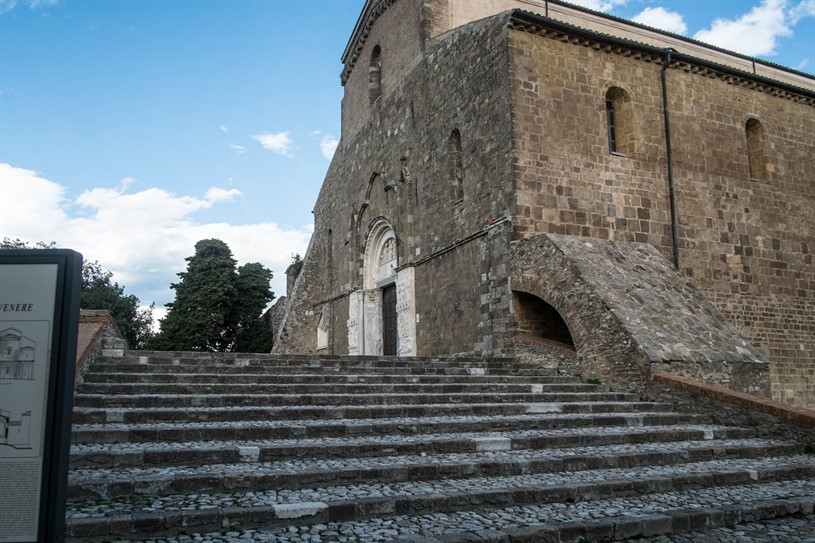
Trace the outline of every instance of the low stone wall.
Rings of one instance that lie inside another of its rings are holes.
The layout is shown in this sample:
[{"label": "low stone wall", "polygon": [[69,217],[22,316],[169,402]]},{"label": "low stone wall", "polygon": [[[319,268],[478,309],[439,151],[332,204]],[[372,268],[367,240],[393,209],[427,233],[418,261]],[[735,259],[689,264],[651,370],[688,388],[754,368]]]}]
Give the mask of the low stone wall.
[{"label": "low stone wall", "polygon": [[815,410],[792,406],[763,397],[734,391],[723,386],[709,384],[697,379],[662,372],[654,374],[647,394],[652,400],[672,403],[675,410],[702,415],[701,423],[744,426],[757,428],[759,435],[805,443],[808,453],[815,453]]},{"label": "low stone wall", "polygon": [[532,363],[540,367],[557,370],[560,375],[578,376],[582,377],[580,367],[580,361],[575,350],[560,344],[538,338],[520,335],[515,337],[515,358],[521,362]]},{"label": "low stone wall", "polygon": [[123,351],[127,346],[124,338],[107,310],[80,310],[80,315],[78,331],[75,381],[75,386],[82,383],[85,370],[98,356],[109,356]]}]

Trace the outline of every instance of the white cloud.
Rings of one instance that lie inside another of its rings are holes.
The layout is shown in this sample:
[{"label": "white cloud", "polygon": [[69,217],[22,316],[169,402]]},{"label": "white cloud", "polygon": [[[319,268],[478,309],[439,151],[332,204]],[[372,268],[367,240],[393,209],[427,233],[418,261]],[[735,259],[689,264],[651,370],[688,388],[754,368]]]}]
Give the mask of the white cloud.
[{"label": "white cloud", "polygon": [[59,4],[61,0],[28,0],[29,8],[34,9],[38,8],[43,7],[53,6]]},{"label": "white cloud", "polygon": [[632,21],[654,28],[678,34],[683,34],[687,31],[687,27],[681,14],[670,11],[662,7],[647,7],[639,14]]},{"label": "white cloud", "polygon": [[272,287],[278,297],[285,294],[285,270],[293,253],[305,254],[313,225],[287,229],[271,222],[241,225],[195,221],[196,212],[232,201],[242,196],[237,189],[214,187],[207,190],[203,196],[177,195],[158,188],[148,188],[132,193],[123,193],[122,186],[129,185],[127,177],[116,188],[94,188],[84,192],[72,201],[65,197],[65,188],[35,172],[0,163],[0,237],[19,238],[26,241],[56,241],[59,246],[77,250],[90,260],[97,260],[114,274],[114,279],[146,304],[153,302],[159,307],[175,297],[169,285],[178,280],[177,273],[186,270],[185,258],[193,254],[195,243],[201,239],[219,238],[228,244],[239,263],[259,262],[275,272]]},{"label": "white cloud", "polygon": [[609,12],[618,6],[625,5],[628,0],[567,0],[569,3],[590,9],[602,12]]},{"label": "white cloud", "polygon": [[769,56],[775,54],[778,40],[792,35],[792,27],[804,16],[815,16],[815,0],[805,0],[788,9],[787,0],[762,0],[761,4],[754,7],[747,13],[736,19],[716,19],[708,29],[701,30],[694,35],[695,39],[727,49],[752,56],[764,55]]},{"label": "white cloud", "polygon": [[242,194],[238,189],[223,189],[214,187],[207,190],[205,197],[208,202],[212,203],[228,201]]},{"label": "white cloud", "polygon": [[791,25],[796,25],[803,17],[815,17],[815,0],[801,0],[799,3],[789,10],[788,14]]},{"label": "white cloud", "polygon": [[229,144],[229,147],[234,150],[239,154],[243,154],[247,152],[246,148],[242,145],[236,144]]},{"label": "white cloud", "polygon": [[284,131],[276,134],[272,134],[265,132],[261,134],[252,135],[252,138],[258,141],[264,148],[285,156],[291,157],[290,150],[293,143],[288,132]]},{"label": "white cloud", "polygon": [[16,4],[16,0],[0,0],[0,15],[9,12],[15,8]]},{"label": "white cloud", "polygon": [[229,131],[227,127],[225,125],[221,124],[219,126],[219,130],[223,132],[224,133],[228,133]]},{"label": "white cloud", "polygon": [[68,219],[63,209],[69,204],[65,199],[64,188],[40,176],[38,172],[14,167],[5,163],[0,163],[0,232],[1,236],[26,238],[32,241],[55,241],[54,236],[60,232],[60,228]]},{"label": "white cloud", "polygon": [[327,159],[332,159],[335,152],[339,143],[338,139],[332,136],[323,136],[320,141],[320,147],[322,155]]}]

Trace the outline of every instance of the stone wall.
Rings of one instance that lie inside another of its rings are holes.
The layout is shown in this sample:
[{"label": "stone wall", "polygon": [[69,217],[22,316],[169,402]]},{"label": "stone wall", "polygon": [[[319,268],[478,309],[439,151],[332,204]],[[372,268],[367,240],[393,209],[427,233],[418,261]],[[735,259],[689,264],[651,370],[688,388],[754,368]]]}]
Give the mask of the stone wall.
[{"label": "stone wall", "polygon": [[[512,316],[509,242],[545,233],[649,244],[670,261],[676,248],[680,272],[769,359],[773,397],[801,405],[815,405],[815,272],[811,252],[815,237],[815,82],[810,78],[554,2],[490,0],[467,12],[468,2],[440,0],[389,0],[380,2],[349,43],[353,54],[345,58],[342,138],[315,207],[315,232],[304,269],[304,284],[294,296],[279,351],[314,352],[317,322],[322,314],[330,318],[328,353],[347,353],[349,297],[363,287],[363,255],[372,225],[387,222],[395,232],[399,272],[414,270],[417,353],[510,352],[517,325]],[[616,368],[621,382],[640,379],[645,361],[662,360],[636,350],[622,326],[603,321],[611,337],[620,332],[620,345],[607,347],[630,365]],[[737,372],[745,377],[731,386],[764,388],[736,359],[706,356],[709,378],[721,383]],[[677,235],[673,232],[662,94],[663,71],[667,84]],[[550,9],[552,17],[577,24],[582,30],[522,12],[508,12],[470,23],[493,10],[519,6]],[[621,142],[617,153],[609,152],[606,101],[613,102]],[[370,61],[377,46],[381,52],[381,95],[370,100]],[[642,35],[642,42],[679,49],[664,71],[665,51],[608,37]],[[741,77],[681,56],[687,54],[746,70]],[[806,87],[801,90],[754,78],[750,72]],[[586,355],[602,367],[602,351]]]},{"label": "stone wall", "polygon": [[101,356],[111,356],[122,353],[127,347],[126,342],[109,312],[105,310],[80,310],[78,330],[75,379],[75,386],[83,382],[84,373],[89,364]]},{"label": "stone wall", "polygon": [[727,320],[649,244],[622,243],[548,234],[514,242],[512,284],[514,290],[537,296],[554,307],[569,326],[580,361],[582,376],[602,380],[619,388],[644,389],[652,372],[658,369],[696,378],[751,393],[769,393],[767,363]]},{"label": "stone wall", "polygon": [[[398,0],[382,13],[368,33],[353,70],[344,85],[345,91],[342,102],[342,139],[347,143],[353,140],[359,131],[375,118],[387,118],[392,112],[385,103],[396,94],[402,94],[404,82],[417,65],[422,61],[422,48],[423,44],[421,10],[422,0]],[[374,46],[379,46],[382,53],[381,60],[381,96],[377,103],[371,104],[369,92],[369,70]],[[344,145],[341,141],[338,151]]]},{"label": "stone wall", "polygon": [[[772,397],[798,405],[815,405],[815,271],[811,252],[815,237],[815,106],[791,93],[771,93],[764,87],[676,62],[666,72],[677,216],[679,269],[771,362]],[[672,260],[672,236],[661,81],[662,59],[564,38],[564,34],[510,31],[519,211],[514,219],[516,239],[544,232],[648,243]],[[627,127],[634,136],[623,157],[609,152],[605,105],[608,93],[622,88],[629,101]],[[749,119],[759,120],[765,132],[767,163],[756,179],[749,167],[746,127]]]},{"label": "stone wall", "polygon": [[[397,90],[385,91],[385,74],[382,97],[373,105],[354,101],[350,96],[362,88],[354,71],[346,86],[346,107],[353,103],[364,110],[344,116],[343,139],[333,159],[314,210],[315,232],[295,291],[293,305],[275,352],[311,352],[316,340],[294,341],[294,337],[316,336],[316,315],[327,305],[333,322],[329,353],[346,354],[348,347],[348,295],[363,287],[363,256],[371,226],[385,220],[394,228],[399,270],[414,267],[417,334],[430,322],[442,341],[419,338],[417,355],[491,351],[505,349],[510,307],[508,284],[509,230],[505,218],[511,215],[514,198],[512,163],[507,160],[512,148],[507,50],[504,43],[507,14],[450,32],[424,45],[426,57],[406,76]],[[378,34],[371,33],[359,56],[367,59],[380,34],[390,40],[414,30],[395,31],[404,24],[390,8],[380,19]],[[459,132],[461,195],[456,195],[451,183],[451,133]],[[382,46],[382,73],[394,62],[403,67],[404,61],[390,58],[395,45]],[[365,120],[364,130],[345,129],[360,119]]]}]

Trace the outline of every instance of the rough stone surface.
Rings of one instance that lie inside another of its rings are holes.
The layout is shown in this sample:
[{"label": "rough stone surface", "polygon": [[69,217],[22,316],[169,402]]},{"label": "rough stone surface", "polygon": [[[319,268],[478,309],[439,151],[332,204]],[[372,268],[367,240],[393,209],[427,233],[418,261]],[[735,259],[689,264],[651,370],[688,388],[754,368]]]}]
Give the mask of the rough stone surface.
[{"label": "rough stone surface", "polygon": [[569,326],[581,362],[579,372],[585,376],[609,382],[619,387],[644,389],[652,371],[664,370],[690,376],[745,392],[769,395],[769,380],[766,361],[722,315],[650,245],[589,239],[584,237],[545,234],[514,242],[512,288],[549,300]]},{"label": "rough stone surface", "polygon": [[[314,209],[315,231],[279,337],[277,352],[317,353],[317,327],[323,318],[327,353],[346,354],[356,348],[360,324],[349,301],[365,288],[366,246],[375,225],[385,222],[395,231],[397,271],[414,270],[404,307],[415,307],[414,320],[402,313],[402,342],[398,352],[425,355],[465,353],[537,356],[520,337],[528,332],[527,308],[513,292],[511,242],[546,233],[606,241],[647,243],[671,262],[675,248],[679,272],[769,361],[767,380],[736,367],[735,359],[716,359],[716,344],[682,351],[686,341],[651,322],[641,344],[663,334],[651,359],[694,359],[698,366],[684,373],[762,393],[794,405],[815,406],[815,275],[812,252],[815,241],[815,189],[810,181],[815,144],[815,83],[813,79],[757,61],[753,63],[685,40],[627,25],[554,2],[492,0],[474,3],[455,0],[391,0],[369,3],[344,58],[343,134]],[[670,203],[662,95],[663,51],[670,47],[679,53],[664,71],[670,120],[675,222]],[[605,111],[607,99],[616,102],[620,152],[610,153]],[[665,292],[647,292],[648,280],[640,290],[620,294],[630,306],[640,304],[633,296],[671,299]],[[712,69],[696,57],[740,70],[735,74]],[[608,34],[649,45],[621,44]],[[507,10],[519,7],[545,16]],[[577,351],[583,359],[600,355]],[[620,378],[636,368],[622,367]]]},{"label": "rough stone surface", "polygon": [[[604,384],[586,383],[525,361],[471,357],[445,358],[386,358],[138,352],[94,361],[77,393],[68,491],[67,524],[70,541],[354,541],[358,542],[577,541],[582,537],[652,537],[797,515],[812,521],[815,490],[815,460],[791,423],[775,422],[772,433],[731,404],[730,419],[746,422],[744,427],[712,423],[718,407],[694,411],[682,399],[683,390],[663,401],[643,401],[634,394],[610,392]],[[175,408],[162,405],[183,398],[195,406]],[[268,408],[263,403],[277,397],[287,404]],[[253,394],[229,392],[250,386]],[[795,527],[793,536],[807,533]],[[426,389],[437,392],[398,392]]]}]

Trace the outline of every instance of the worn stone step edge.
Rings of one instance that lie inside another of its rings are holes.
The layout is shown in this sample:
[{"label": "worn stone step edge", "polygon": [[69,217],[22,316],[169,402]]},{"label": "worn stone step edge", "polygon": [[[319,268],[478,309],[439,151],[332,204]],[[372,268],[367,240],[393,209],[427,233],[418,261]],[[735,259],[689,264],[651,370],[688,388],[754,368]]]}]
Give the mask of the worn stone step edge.
[{"label": "worn stone step edge", "polygon": [[[154,512],[165,509],[178,510],[232,506],[237,504],[274,505],[318,501],[351,501],[361,503],[391,503],[405,499],[431,507],[434,501],[444,505],[451,499],[457,503],[462,499],[480,501],[478,497],[500,495],[505,499],[520,489],[537,497],[544,496],[543,502],[574,501],[574,495],[567,493],[575,488],[584,488],[579,498],[591,501],[599,489],[634,495],[655,492],[789,480],[805,480],[815,484],[815,458],[805,455],[781,457],[735,458],[717,458],[682,464],[622,467],[564,472],[525,473],[520,475],[494,476],[490,475],[436,480],[399,481],[388,483],[345,483],[337,485],[314,485],[297,489],[236,490],[224,492],[187,492],[156,495],[148,492],[104,499],[68,499],[67,510],[71,516],[106,516],[129,512]],[[158,478],[148,483],[158,487],[168,483]]]},{"label": "worn stone step edge", "polygon": [[244,382],[253,384],[272,383],[336,383],[341,382],[378,384],[401,383],[444,383],[448,384],[469,383],[535,383],[552,384],[581,382],[578,377],[563,375],[525,376],[513,375],[476,375],[467,373],[462,375],[428,375],[345,373],[332,372],[297,374],[229,373],[139,373],[128,372],[115,373],[97,372],[92,369],[83,374],[83,382],[88,383],[191,383],[202,383],[206,382],[219,383],[237,383]]},{"label": "worn stone step edge", "polygon": [[[402,536],[383,533],[383,526],[362,522],[324,522],[323,529],[316,532],[322,542],[345,532],[356,536],[352,541],[367,541],[357,536],[360,531],[365,538],[396,543],[505,543],[577,543],[604,541],[629,541],[677,534],[698,535],[700,540],[713,541],[707,534],[740,525],[756,525],[784,518],[791,525],[790,518],[815,524],[813,516],[813,499],[804,496],[785,499],[762,499],[744,503],[699,507],[688,506],[663,510],[657,513],[630,515],[611,515],[597,518],[561,521],[545,521],[533,523],[516,523],[498,528],[483,523],[466,531],[460,527],[473,522],[468,519],[459,523],[456,529],[446,531],[438,537],[431,535]],[[185,539],[177,539],[179,529],[167,534],[169,541],[234,541],[234,532],[241,530],[253,540],[274,541],[302,533],[305,527],[297,527],[294,535],[284,527],[264,529],[264,525],[245,521],[246,516],[241,510],[231,518],[227,515],[223,522],[227,527],[217,526],[218,532],[188,534],[184,529]],[[429,516],[411,517],[403,516],[392,517],[398,527],[405,525],[425,529]],[[69,538],[70,543],[93,543],[110,540],[86,536],[81,539]],[[743,541],[750,541],[749,536],[745,535]],[[724,535],[731,536],[728,530]]]},{"label": "worn stone step edge", "polygon": [[491,393],[469,394],[458,393],[438,394],[381,394],[371,395],[349,394],[205,394],[165,395],[153,394],[131,395],[99,395],[77,394],[74,399],[74,406],[79,407],[202,407],[254,405],[361,405],[374,403],[378,405],[408,404],[471,403],[513,403],[544,403],[578,401],[634,401],[638,397],[629,393],[597,392],[554,392],[550,393]]},{"label": "worn stone step edge", "polygon": [[732,427],[705,427],[689,428],[647,427],[620,432],[588,433],[584,427],[572,431],[555,433],[540,432],[535,435],[521,435],[511,432],[486,434],[479,436],[456,434],[435,434],[397,439],[350,438],[286,440],[249,441],[237,445],[231,441],[218,444],[210,442],[153,443],[133,444],[72,445],[70,456],[71,467],[145,467],[163,465],[183,466],[233,463],[241,461],[241,448],[256,447],[258,451],[258,460],[262,462],[308,457],[313,458],[363,457],[403,454],[436,454],[477,452],[483,437],[509,440],[512,449],[553,449],[582,446],[631,444],[652,442],[663,443],[678,441],[703,441],[754,438],[756,433],[755,429]]},{"label": "worn stone step edge", "polygon": [[265,424],[259,422],[236,424],[221,423],[220,425],[201,423],[180,424],[166,423],[151,425],[79,425],[74,427],[72,433],[72,443],[178,442],[210,440],[214,441],[298,438],[375,435],[392,433],[411,434],[425,433],[501,431],[510,427],[524,429],[545,429],[616,425],[623,426],[643,426],[668,425],[698,420],[697,414],[669,413],[627,413],[553,416],[473,417],[457,420],[453,417],[423,417],[409,420],[398,419],[360,423],[369,419],[322,421],[292,421],[290,425],[281,421]]},{"label": "worn stone step edge", "polygon": [[169,351],[126,351],[118,356],[105,356],[98,360],[102,364],[179,365],[251,366],[256,365],[305,366],[352,367],[410,367],[423,366],[474,367],[521,367],[538,366],[536,362],[521,361],[511,357],[497,357],[463,356],[455,357],[443,356],[417,357],[337,355],[276,355],[264,353],[173,352]]},{"label": "worn stone step edge", "polygon": [[[509,442],[492,440],[482,442],[481,453],[426,456],[403,456],[395,459],[398,463],[367,465],[364,460],[353,459],[338,466],[320,467],[320,462],[302,462],[298,467],[286,466],[286,462],[258,463],[259,450],[243,451],[242,464],[208,466],[202,472],[197,468],[187,468],[184,473],[167,473],[166,468],[75,471],[69,472],[68,499],[87,498],[112,498],[134,495],[167,495],[194,492],[229,492],[308,488],[315,485],[393,483],[411,481],[433,481],[487,476],[506,477],[526,474],[571,472],[632,467],[676,465],[716,459],[731,458],[736,459],[795,455],[803,452],[803,446],[792,443],[754,443],[728,442],[700,444],[678,443],[666,450],[634,450],[630,447],[609,451],[607,447],[590,447],[580,450],[562,449],[515,458]],[[503,454],[483,454],[497,451],[507,451]]]},{"label": "worn stone step edge", "polygon": [[545,377],[558,375],[558,370],[536,366],[514,367],[510,366],[490,367],[476,366],[445,366],[441,365],[425,366],[337,366],[315,365],[310,366],[252,365],[201,365],[196,363],[175,365],[167,364],[154,365],[144,364],[97,364],[90,366],[95,373],[127,373],[210,374],[216,371],[223,374],[266,374],[271,375],[308,374],[312,373],[321,375],[330,372],[340,375],[363,375],[396,374],[420,376],[446,375],[467,376],[512,376]]},{"label": "worn stone step edge", "polygon": [[537,404],[507,403],[427,404],[405,405],[362,405],[345,407],[339,406],[278,406],[260,407],[252,406],[193,408],[91,408],[79,407],[74,409],[72,419],[73,424],[134,423],[166,422],[246,421],[280,419],[293,420],[318,419],[340,419],[414,417],[441,415],[507,415],[544,412],[570,414],[575,413],[608,413],[640,411],[666,412],[674,408],[670,403],[648,402],[555,402]]},{"label": "worn stone step edge", "polygon": [[77,395],[102,395],[173,394],[178,395],[225,394],[250,394],[255,393],[308,396],[312,395],[345,394],[377,395],[382,394],[420,394],[424,395],[447,394],[535,394],[557,392],[587,392],[602,391],[598,385],[582,383],[433,383],[428,384],[418,383],[375,384],[365,383],[319,383],[295,384],[267,383],[263,384],[249,383],[144,383],[128,384],[86,383],[78,386]]},{"label": "worn stone step edge", "polygon": [[294,518],[299,526],[336,521],[344,521],[400,515],[418,515],[436,512],[450,512],[489,507],[505,507],[510,505],[554,503],[567,503],[596,500],[620,496],[675,492],[696,488],[730,486],[805,478],[810,479],[815,475],[815,470],[792,467],[781,467],[757,473],[733,471],[636,480],[606,481],[598,483],[586,483],[534,486],[443,494],[438,493],[395,497],[374,497],[352,500],[339,498],[333,501],[284,503],[259,506],[143,512],[81,519],[74,518],[69,509],[67,517],[68,533],[72,535],[88,535],[158,533],[183,526],[195,530],[217,529],[229,525],[245,526],[244,521],[266,525],[288,524]]}]

